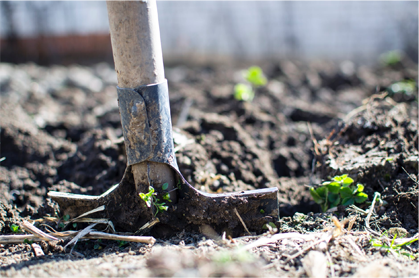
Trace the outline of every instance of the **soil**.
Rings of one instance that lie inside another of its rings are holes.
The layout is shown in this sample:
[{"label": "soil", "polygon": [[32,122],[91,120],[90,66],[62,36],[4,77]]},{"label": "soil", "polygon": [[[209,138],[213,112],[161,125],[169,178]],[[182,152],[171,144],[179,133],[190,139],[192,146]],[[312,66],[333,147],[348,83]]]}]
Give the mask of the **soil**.
[{"label": "soil", "polygon": [[[376,206],[370,218],[371,229],[380,235],[397,231],[409,237],[418,237],[418,119],[417,86],[414,94],[391,91],[393,83],[407,79],[417,80],[418,72],[417,65],[405,60],[391,66],[358,66],[348,61],[340,64],[324,61],[305,63],[297,61],[272,61],[259,63],[269,81],[267,85],[257,89],[253,102],[238,101],[234,97],[234,85],[241,80],[241,71],[253,64],[167,64],[166,73],[169,84],[171,110],[177,161],[181,172],[187,181],[198,189],[210,193],[234,192],[275,187],[279,190],[280,219],[276,224],[278,235],[296,233],[318,237],[309,239],[287,237],[244,250],[243,246],[276,237],[275,229],[260,234],[260,227],[247,227],[252,231],[259,231],[259,235],[244,233],[235,238],[224,238],[209,227],[199,227],[164,234],[147,231],[158,239],[154,245],[103,240],[79,240],[72,251],[64,247],[70,240],[38,242],[45,255],[37,257],[30,243],[0,244],[0,275],[5,277],[50,276],[187,276],[247,277],[252,276],[326,277],[343,276],[362,277],[369,276],[380,277],[413,276],[418,274],[418,241],[401,248],[412,257],[374,246],[370,240],[375,235],[366,228],[366,210],[370,207],[375,192],[380,193],[382,202]],[[90,67],[74,66],[41,67],[33,64],[0,64],[1,113],[1,156],[6,158],[0,165],[0,235],[12,235],[11,224],[19,225],[23,219],[32,220],[63,215],[58,205],[47,197],[48,190],[99,196],[121,180],[127,164],[118,107],[115,74],[111,65],[102,63]],[[323,181],[344,173],[365,186],[364,191],[369,197],[367,202],[357,205],[360,209],[341,206],[323,213],[309,193],[310,186],[318,186]],[[332,240],[326,242],[319,239],[330,232],[334,233]],[[58,223],[46,221],[55,230],[62,230]],[[340,226],[350,219],[350,226],[343,230]],[[123,223],[116,226],[117,232],[124,232]],[[41,230],[48,231],[45,225],[37,225]],[[87,227],[81,224],[74,229]]]}]

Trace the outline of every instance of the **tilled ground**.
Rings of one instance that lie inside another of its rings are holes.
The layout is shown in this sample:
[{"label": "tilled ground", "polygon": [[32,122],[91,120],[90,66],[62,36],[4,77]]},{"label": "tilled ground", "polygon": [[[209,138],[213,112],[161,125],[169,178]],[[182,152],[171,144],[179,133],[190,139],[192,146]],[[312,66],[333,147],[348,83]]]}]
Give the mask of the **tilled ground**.
[{"label": "tilled ground", "polygon": [[[366,212],[348,207],[339,207],[335,210],[323,213],[310,196],[308,188],[336,175],[347,174],[357,182],[364,184],[369,201],[358,206],[365,211],[370,207],[374,192],[379,192],[385,202],[376,207],[369,221],[372,230],[379,234],[404,234],[408,237],[418,237],[418,176],[417,89],[412,93],[393,92],[395,82],[417,78],[417,66],[406,61],[390,67],[357,67],[349,62],[335,64],[322,61],[309,64],[288,61],[261,63],[269,81],[266,86],[257,90],[255,99],[251,102],[240,102],[233,98],[233,87],[239,80],[242,67],[229,65],[175,66],[166,69],[169,86],[175,146],[183,145],[176,153],[180,171],[192,185],[205,192],[229,192],[271,187],[279,188],[281,220],[277,224],[280,233],[268,232],[264,235],[225,239],[212,233],[183,231],[169,238],[159,238],[154,246],[105,240],[80,240],[70,255],[66,240],[39,243],[46,256],[36,257],[30,243],[0,245],[2,276],[173,276],[313,276],[313,272],[329,276],[371,276],[384,277],[417,275],[417,241],[400,250],[414,257],[397,253],[397,248],[386,249],[373,246],[370,239],[378,236],[365,228]],[[38,219],[54,215],[60,210],[46,195],[48,191],[55,191],[99,195],[121,180],[126,162],[115,87],[116,77],[112,67],[104,63],[90,67],[70,66],[40,67],[32,64],[22,65],[0,64],[1,112],[1,156],[6,158],[0,165],[0,234],[12,234],[10,227],[24,219]],[[48,223],[55,229],[60,229],[56,223]],[[388,97],[381,94],[388,89]],[[347,220],[345,230],[340,227]]]}]

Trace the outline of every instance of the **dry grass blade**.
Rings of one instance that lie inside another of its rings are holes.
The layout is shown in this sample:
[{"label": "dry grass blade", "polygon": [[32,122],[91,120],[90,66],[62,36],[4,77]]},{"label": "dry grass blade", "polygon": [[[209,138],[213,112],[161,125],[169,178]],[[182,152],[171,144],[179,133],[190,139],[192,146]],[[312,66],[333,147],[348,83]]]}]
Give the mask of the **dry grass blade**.
[{"label": "dry grass blade", "polygon": [[[78,243],[76,242],[83,237],[88,234],[92,231],[94,226],[98,224],[97,223],[93,223],[85,228],[79,232],[78,233],[71,241],[64,246],[64,249],[68,246],[74,243],[74,244]],[[74,245],[70,252],[71,253],[73,251]]]},{"label": "dry grass blade", "polygon": [[282,233],[284,234],[277,234],[269,238],[261,238],[253,242],[242,247],[242,250],[250,250],[250,249],[265,245],[276,242],[279,240],[293,238],[306,240],[310,240],[314,238],[319,235],[319,233],[311,234],[288,233],[287,233]]},{"label": "dry grass blade", "polygon": [[369,210],[368,214],[365,220],[365,225],[368,231],[375,235],[380,237],[381,235],[377,232],[371,229],[369,221],[375,206],[376,201],[379,197],[381,195],[377,192],[375,192],[373,199],[373,201],[369,209]]},{"label": "dry grass blade", "polygon": [[85,237],[88,238],[101,239],[114,240],[127,241],[134,242],[151,244],[153,245],[156,241],[154,237],[148,236],[130,236],[122,235],[110,234],[102,232],[98,232],[94,231],[96,232],[91,232]]},{"label": "dry grass blade", "polygon": [[325,242],[327,243],[331,240],[333,236],[332,233],[327,233],[327,234],[320,239],[321,240],[316,241],[308,246],[297,253],[289,257],[284,263],[288,263],[291,260],[296,258],[312,248],[317,245],[321,243],[321,242]]},{"label": "dry grass blade", "polygon": [[113,232],[115,232],[115,229],[113,223],[109,219],[103,218],[78,218],[80,219],[75,219],[71,220],[71,222],[86,223],[93,223],[102,224],[106,224],[110,226]]},{"label": "dry grass blade", "polygon": [[101,205],[103,206],[100,206],[94,209],[82,214],[77,217],[73,218],[75,219],[70,220],[70,223],[75,221],[76,220],[84,217],[91,214],[101,211],[105,210],[105,205]]},{"label": "dry grass blade", "polygon": [[234,208],[234,211],[237,216],[242,224],[246,232],[250,235],[251,235],[251,234],[244,222],[241,217],[236,208]]},{"label": "dry grass blade", "polygon": [[[109,234],[101,232],[97,232],[91,231],[80,238],[97,239],[120,240],[143,243],[154,244],[156,240],[154,237],[146,236],[129,236],[125,235]],[[27,235],[8,235],[0,236],[0,244],[9,244],[22,243],[26,240],[37,242],[44,240],[32,234]],[[63,232],[58,232],[50,234],[50,236],[54,236],[60,239],[70,238],[75,236],[79,234],[79,231],[67,231]]]},{"label": "dry grass blade", "polygon": [[23,220],[22,225],[24,230],[25,230],[42,239],[43,240],[49,241],[54,240],[58,240],[58,238],[57,238],[45,233],[27,221],[25,220]]}]

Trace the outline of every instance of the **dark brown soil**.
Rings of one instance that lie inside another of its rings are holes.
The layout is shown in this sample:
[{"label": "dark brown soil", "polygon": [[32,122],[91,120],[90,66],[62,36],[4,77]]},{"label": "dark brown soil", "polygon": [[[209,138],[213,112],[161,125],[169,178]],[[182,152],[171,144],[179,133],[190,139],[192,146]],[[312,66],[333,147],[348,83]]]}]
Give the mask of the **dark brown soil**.
[{"label": "dark brown soil", "polygon": [[[418,121],[417,88],[413,95],[400,93],[384,96],[383,92],[393,83],[406,79],[418,80],[417,66],[406,62],[390,67],[354,67],[353,71],[348,70],[348,64],[336,64],[323,61],[309,64],[292,61],[260,63],[269,81],[266,86],[258,89],[252,102],[237,101],[232,95],[239,71],[251,65],[175,65],[166,69],[169,86],[175,147],[188,142],[175,153],[181,173],[190,183],[200,190],[212,193],[230,192],[275,187],[279,190],[281,220],[278,224],[280,233],[295,232],[306,233],[323,231],[325,227],[333,227],[330,216],[335,214],[342,221],[358,213],[341,206],[334,212],[321,213],[320,207],[312,200],[308,189],[335,175],[348,174],[357,182],[364,184],[370,202],[358,206],[367,210],[375,192],[379,192],[385,203],[371,216],[371,228],[379,233],[395,228],[403,228],[412,237],[418,234]],[[60,213],[59,207],[47,197],[47,191],[55,191],[99,195],[121,180],[126,164],[113,70],[109,65],[101,64],[90,67],[40,67],[32,64],[22,65],[0,64],[1,114],[1,156],[6,158],[0,165],[0,235],[12,234],[10,227],[24,219],[38,219]],[[251,239],[237,239],[237,243],[221,243],[204,231],[197,229],[158,239],[155,247],[131,243],[120,245],[112,241],[81,241],[76,245],[77,257],[62,248],[68,241],[40,242],[46,257],[35,258],[30,243],[0,245],[0,276],[70,276],[127,276],[131,275],[156,276],[289,276],[296,277],[308,275],[306,253],[286,263],[294,242],[263,246],[254,250],[249,257],[238,256],[230,245],[246,243]],[[375,271],[391,276],[411,276],[417,271],[417,255],[412,262],[404,257],[396,258],[389,253],[372,247],[368,240],[360,239],[356,242],[366,253],[367,261],[348,259],[343,255],[345,244],[337,241],[328,249],[335,268],[329,276],[367,276]],[[365,232],[364,215],[360,214],[351,230]],[[417,241],[408,247],[409,252],[417,254]],[[48,223],[58,230],[57,223]]]}]

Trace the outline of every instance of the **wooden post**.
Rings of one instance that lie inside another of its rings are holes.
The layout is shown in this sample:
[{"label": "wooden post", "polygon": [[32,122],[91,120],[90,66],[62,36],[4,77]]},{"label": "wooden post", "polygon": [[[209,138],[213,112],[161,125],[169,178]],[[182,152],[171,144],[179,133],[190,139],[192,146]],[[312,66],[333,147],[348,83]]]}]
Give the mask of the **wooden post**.
[{"label": "wooden post", "polygon": [[[117,74],[118,86],[122,88],[135,88],[139,86],[160,83],[165,80],[158,19],[156,1],[154,0],[149,0],[145,1],[107,1],[108,16],[115,69]],[[174,188],[175,182],[175,177],[172,169],[166,164],[151,162],[143,162],[132,166],[132,171],[134,176],[137,192],[139,191],[140,185],[148,184],[151,179],[153,186],[158,187],[165,183],[169,184],[168,190]]]}]

